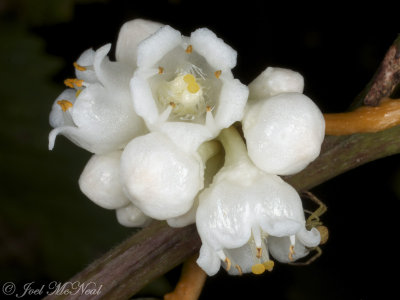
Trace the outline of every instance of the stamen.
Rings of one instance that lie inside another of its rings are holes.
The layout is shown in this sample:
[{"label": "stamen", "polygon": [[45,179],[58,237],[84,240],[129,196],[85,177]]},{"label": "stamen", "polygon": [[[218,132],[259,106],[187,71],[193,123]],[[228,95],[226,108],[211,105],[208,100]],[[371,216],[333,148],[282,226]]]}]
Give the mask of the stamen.
[{"label": "stamen", "polygon": [[80,94],[82,91],[82,89],[78,89],[75,95],[75,98],[77,98]]},{"label": "stamen", "polygon": [[175,106],[177,105],[173,102],[170,102],[169,105],[173,108],[177,107]]},{"label": "stamen", "polygon": [[70,101],[66,100],[60,100],[56,102],[58,103],[57,104],[61,107],[62,111],[66,112],[69,108],[73,107],[73,105]]},{"label": "stamen", "polygon": [[226,265],[226,270],[229,271],[231,267],[231,261],[227,256],[224,261],[225,262],[227,266]]},{"label": "stamen", "polygon": [[171,102],[169,106],[163,111],[159,117],[158,121],[162,123],[164,122],[168,119],[174,107],[175,103]]},{"label": "stamen", "polygon": [[293,256],[295,253],[294,249],[294,245],[290,245],[289,250],[289,254],[288,256],[290,261],[293,261]]},{"label": "stamen", "polygon": [[258,248],[257,246],[257,252],[256,256],[257,258],[261,258],[262,254],[262,248]]},{"label": "stamen", "polygon": [[264,265],[262,264],[257,264],[253,265],[251,269],[253,274],[258,275],[259,275],[265,272],[266,269]]},{"label": "stamen", "polygon": [[238,271],[240,276],[244,274],[243,273],[242,270],[240,266],[236,264],[235,267]]},{"label": "stamen", "polygon": [[207,105],[206,108],[206,110],[207,112],[211,112],[212,109],[211,106]]},{"label": "stamen", "polygon": [[217,79],[219,79],[220,76],[222,72],[221,70],[217,70],[217,72],[216,70],[214,74]]},{"label": "stamen", "polygon": [[158,74],[163,74],[164,70],[164,68],[160,66],[159,68],[158,66]]},{"label": "stamen", "polygon": [[266,261],[263,264],[266,270],[270,272],[273,270],[274,265],[274,261],[270,260]]},{"label": "stamen", "polygon": [[64,79],[64,84],[69,87],[72,88],[78,87],[82,87],[83,83],[83,80],[81,80],[74,78],[69,78],[65,80]]},{"label": "stamen", "polygon": [[189,54],[192,53],[193,49],[192,45],[188,45],[185,51],[185,52]]},{"label": "stamen", "polygon": [[78,71],[85,71],[88,70],[84,67],[80,65],[76,62],[74,62],[73,65]]}]

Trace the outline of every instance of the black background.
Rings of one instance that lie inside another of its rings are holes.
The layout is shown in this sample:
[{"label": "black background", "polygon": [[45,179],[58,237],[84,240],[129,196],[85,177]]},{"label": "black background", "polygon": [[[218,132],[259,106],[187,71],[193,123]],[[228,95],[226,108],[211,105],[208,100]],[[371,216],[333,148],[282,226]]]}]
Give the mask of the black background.
[{"label": "black background", "polygon": [[[15,107],[28,111],[30,105],[42,106],[41,113],[34,118],[24,120],[26,131],[16,130],[7,131],[14,123],[3,124],[1,174],[1,200],[4,205],[0,218],[2,251],[0,255],[1,281],[16,281],[21,287],[24,282],[34,281],[38,284],[56,280],[66,280],[133,231],[117,226],[113,213],[105,212],[91,203],[80,194],[77,185],[79,175],[89,155],[60,137],[53,152],[47,152],[47,116],[54,98],[63,89],[62,81],[73,74],[72,64],[82,51],[90,47],[97,48],[108,42],[115,44],[120,26],[126,21],[139,17],[171,25],[186,35],[200,27],[208,27],[238,52],[238,63],[233,71],[236,78],[247,84],[268,66],[286,67],[300,72],[305,78],[305,94],[312,98],[324,113],[344,111],[372,77],[386,51],[396,37],[396,29],[389,24],[391,17],[387,13],[382,21],[375,16],[382,15],[376,11],[370,15],[328,3],[323,7],[296,7],[287,2],[281,7],[276,7],[269,2],[253,1],[226,2],[222,1],[91,1],[74,4],[70,18],[60,22],[42,23],[27,22],[19,7],[10,5],[2,12],[3,24],[14,27],[24,26],[29,33],[44,40],[43,52],[47,55],[61,58],[64,63],[47,77],[53,83],[53,89],[39,104],[28,101],[31,95],[27,89],[24,102],[4,101],[1,109],[12,116],[14,121],[25,114],[12,115]],[[207,280],[201,299],[383,299],[396,288],[398,265],[398,210],[400,176],[398,155],[373,162],[335,178],[314,189],[314,193],[328,205],[328,212],[322,219],[330,230],[330,239],[323,249],[323,256],[310,266],[300,267],[277,264],[273,272],[259,276],[228,277],[223,271]],[[176,283],[179,272],[177,268],[166,275],[167,279],[143,292],[144,295],[158,295]],[[36,121],[44,126],[38,132],[29,131]],[[49,251],[57,243],[62,243],[62,249],[55,252]],[[37,135],[42,146],[36,146],[33,154],[29,144],[38,143]],[[83,206],[85,210],[74,211],[75,202]],[[25,84],[22,78],[18,85],[23,91]],[[33,183],[41,177],[40,185]],[[1,89],[6,89],[4,80]]]}]

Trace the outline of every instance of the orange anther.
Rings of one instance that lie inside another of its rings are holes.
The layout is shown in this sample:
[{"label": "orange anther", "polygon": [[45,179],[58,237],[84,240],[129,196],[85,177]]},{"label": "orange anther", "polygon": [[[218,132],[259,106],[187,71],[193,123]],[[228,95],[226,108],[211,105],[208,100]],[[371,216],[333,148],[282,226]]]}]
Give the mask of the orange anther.
[{"label": "orange anther", "polygon": [[57,104],[61,107],[62,111],[66,111],[74,105],[69,101],[67,100],[60,100],[56,102],[58,103]]},{"label": "orange anther", "polygon": [[188,45],[185,51],[185,52],[189,54],[192,53],[193,49],[192,45]]},{"label": "orange anther", "polygon": [[85,71],[88,70],[84,67],[80,65],[76,62],[74,62],[73,65],[77,70],[81,71]]}]

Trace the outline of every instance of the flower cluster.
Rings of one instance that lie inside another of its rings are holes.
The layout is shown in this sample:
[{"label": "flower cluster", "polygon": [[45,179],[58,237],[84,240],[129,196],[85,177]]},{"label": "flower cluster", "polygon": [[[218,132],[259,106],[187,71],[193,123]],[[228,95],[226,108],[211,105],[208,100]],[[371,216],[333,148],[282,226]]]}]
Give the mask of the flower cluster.
[{"label": "flower cluster", "polygon": [[[203,28],[196,30],[188,38],[172,27],[145,20],[137,19],[124,24],[120,31],[116,47],[116,61],[109,61],[110,43],[96,50],[85,50],[75,63],[76,78],[66,79],[65,84],[69,87],[55,100],[50,116],[50,123],[53,128],[49,136],[49,149],[53,148],[57,134],[62,134],[79,146],[94,154],[85,167],[79,180],[80,189],[92,201],[104,208],[115,210],[118,222],[125,226],[138,227],[146,226],[152,219],[166,220],[170,226],[179,227],[196,223],[202,242],[198,264],[211,276],[218,271],[222,263],[231,275],[251,272],[259,274],[274,267],[270,256],[281,262],[293,261],[308,254],[309,248],[319,245],[320,235],[316,229],[306,230],[302,202],[297,192],[278,176],[293,174],[303,169],[318,156],[324,135],[324,119],[316,105],[303,94],[303,77],[294,71],[278,68],[268,68],[247,87],[234,77],[231,70],[236,64],[236,52],[210,30]],[[235,127],[241,126],[244,138]]]}]

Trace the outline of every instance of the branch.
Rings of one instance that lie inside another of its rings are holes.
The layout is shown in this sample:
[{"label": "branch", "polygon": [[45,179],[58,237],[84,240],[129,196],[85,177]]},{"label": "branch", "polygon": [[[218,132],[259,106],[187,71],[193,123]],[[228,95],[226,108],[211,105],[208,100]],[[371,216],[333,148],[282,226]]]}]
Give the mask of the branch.
[{"label": "branch", "polygon": [[67,281],[71,283],[77,282],[81,284],[92,284],[92,288],[101,286],[99,294],[92,295],[88,295],[77,290],[73,290],[70,284],[68,287],[72,294],[55,293],[44,298],[48,300],[53,299],[128,299],[143,287],[154,279],[180,264],[191,256],[198,252],[201,243],[196,230],[195,226],[189,226],[182,228],[171,228],[164,222],[154,222],[148,227],[135,234],[94,262],[85,269]]},{"label": "branch", "polygon": [[365,88],[355,100],[351,106],[351,110],[364,104],[368,106],[375,106],[379,105],[381,99],[391,96],[391,95],[400,82],[400,34],[390,47],[380,65],[371,80]]},{"label": "branch", "polygon": [[[134,235],[90,265],[84,270],[69,280],[69,282],[93,282],[98,286],[103,285],[100,295],[55,295],[46,297],[47,300],[54,299],[128,299],[151,281],[177,266],[199,250],[201,243],[194,225],[181,228],[171,228],[164,222],[154,222],[153,224]],[[308,166],[305,170],[300,173],[285,179],[299,191],[310,189],[342,173],[371,161],[400,152],[400,125],[387,130],[376,133],[358,134],[342,137],[327,136],[324,142],[321,154],[318,159]]]}]

